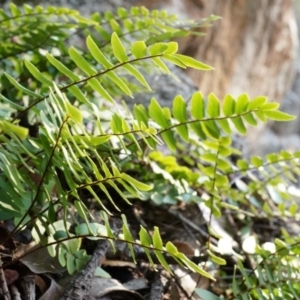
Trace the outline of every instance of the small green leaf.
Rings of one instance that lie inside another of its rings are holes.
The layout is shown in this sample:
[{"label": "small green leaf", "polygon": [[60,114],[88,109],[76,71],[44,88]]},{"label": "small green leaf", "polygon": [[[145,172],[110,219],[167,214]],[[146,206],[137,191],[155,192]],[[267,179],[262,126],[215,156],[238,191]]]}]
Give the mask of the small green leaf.
[{"label": "small green leaf", "polygon": [[162,58],[165,60],[169,61],[175,65],[176,65],[184,69],[186,69],[185,63],[184,65],[179,59],[178,59],[172,55],[166,54],[164,54]]},{"label": "small green leaf", "polygon": [[151,91],[151,87],[148,84],[144,77],[136,68],[129,64],[128,64],[121,66],[129,72],[129,73],[135,77],[137,81],[138,81],[150,91]]},{"label": "small green leaf", "polygon": [[75,200],[74,203],[74,205],[78,214],[81,218],[87,222],[88,220],[86,215],[86,211],[84,206],[85,205],[80,202],[81,201]]},{"label": "small green leaf", "polygon": [[149,124],[148,123],[148,121],[149,117],[146,110],[143,105],[139,104],[135,104],[134,107],[134,113],[135,117],[139,123]]},{"label": "small green leaf", "polygon": [[125,51],[125,49],[118,36],[116,32],[114,32],[111,37],[111,43],[113,51],[113,52],[115,56],[121,63],[126,62],[129,60]]},{"label": "small green leaf", "polygon": [[220,136],[220,131],[214,120],[208,120],[210,121],[201,122],[201,125],[204,132],[209,136],[213,138],[218,139]]},{"label": "small green leaf", "polygon": [[26,88],[17,82],[13,77],[8,74],[4,72],[4,74],[12,85],[19,90],[25,94],[38,99],[41,98],[39,94],[37,94],[30,90]]},{"label": "small green leaf", "polygon": [[111,276],[108,272],[104,271],[101,267],[97,267],[95,271],[95,274],[93,274],[97,277],[106,278],[111,278]]},{"label": "small green leaf", "polygon": [[217,123],[225,133],[231,135],[232,131],[229,123],[227,119],[220,119],[215,121],[217,122]]},{"label": "small green leaf", "polygon": [[206,135],[203,130],[201,125],[198,121],[197,123],[193,122],[194,123],[190,123],[189,125],[193,131],[197,134],[197,136],[203,140],[207,139],[206,138]]},{"label": "small green leaf", "polygon": [[228,185],[229,181],[228,182],[228,177],[224,175],[218,174],[216,174],[215,178],[215,182],[217,187],[222,187],[222,186],[224,187]]},{"label": "small green leaf", "polygon": [[241,94],[237,99],[235,106],[235,114],[239,115],[243,113],[247,110],[249,103],[250,100],[248,95],[246,94]]},{"label": "small green leaf", "polygon": [[255,126],[257,125],[257,122],[252,113],[247,113],[242,116],[243,120],[244,120],[249,124]]},{"label": "small green leaf", "polygon": [[195,292],[200,298],[201,296],[201,299],[210,300],[220,300],[222,299],[209,291],[201,288],[197,288],[196,287]]},{"label": "small green leaf", "polygon": [[231,169],[231,164],[227,161],[223,159],[218,158],[217,161],[217,165],[218,169],[219,169],[224,172],[230,171]]},{"label": "small green leaf", "polygon": [[215,151],[213,152],[217,152],[219,149],[219,143],[218,141],[206,140],[208,141],[204,141],[204,145],[209,149]]},{"label": "small green leaf", "polygon": [[[134,240],[128,226],[126,217],[123,213],[121,216],[123,223],[122,230],[124,237],[125,240],[129,242],[134,242]],[[134,261],[134,263],[136,263],[135,258],[135,256],[132,243],[127,243],[128,246],[132,257]]]},{"label": "small green leaf", "polygon": [[1,100],[7,103],[12,107],[20,111],[23,111],[24,110],[24,106],[22,106],[10,100],[4,96],[0,93],[0,100]]},{"label": "small green leaf", "polygon": [[39,81],[47,86],[52,86],[52,81],[48,79],[43,75],[42,74],[30,61],[26,60],[25,61],[25,65],[28,70],[33,76],[35,78]]},{"label": "small green leaf", "polygon": [[258,96],[251,100],[248,106],[248,110],[253,110],[259,108],[264,104],[267,102],[268,98],[264,96]]},{"label": "small green leaf", "polygon": [[60,264],[64,267],[66,266],[66,256],[67,252],[65,248],[64,248],[62,244],[60,245],[58,245],[58,260]]},{"label": "small green leaf", "polygon": [[169,272],[172,273],[172,272],[162,253],[159,250],[162,250],[163,250],[163,245],[161,237],[159,231],[158,227],[154,227],[154,231],[152,239],[153,239],[153,244],[156,249],[160,249],[158,250],[153,250],[155,251],[154,252],[162,266]]},{"label": "small green leaf", "polygon": [[[100,213],[100,217],[101,215],[102,220],[104,220],[105,226],[107,232],[107,236],[111,238],[115,237],[114,236],[114,235],[109,223],[108,215],[105,211],[101,210]],[[111,243],[113,247],[114,251],[115,251],[114,247],[114,243]]]},{"label": "small green leaf", "polygon": [[251,158],[251,162],[255,167],[259,167],[263,165],[263,161],[261,157],[257,156],[252,156]]},{"label": "small green leaf", "polygon": [[278,238],[275,238],[276,251],[278,255],[283,256],[284,256],[288,255],[290,251],[289,250],[289,245],[287,244],[283,241]]},{"label": "small green leaf", "polygon": [[151,56],[155,56],[163,54],[168,47],[169,46],[165,43],[161,43],[160,41],[160,43],[156,43],[150,46],[149,48],[149,52]]},{"label": "small green leaf", "polygon": [[240,159],[237,161],[237,165],[240,170],[247,170],[249,169],[249,165],[247,161],[245,160]]},{"label": "small green leaf", "polygon": [[266,122],[267,120],[266,116],[265,115],[262,111],[258,110],[253,112],[255,113],[255,114],[262,122]]},{"label": "small green leaf", "polygon": [[66,231],[63,230],[59,230],[55,232],[53,236],[54,239],[57,240],[64,239],[68,238],[68,235]]},{"label": "small green leaf", "polygon": [[167,48],[165,52],[163,53],[166,54],[175,54],[178,50],[178,43],[176,42],[171,42],[167,43]]},{"label": "small green leaf", "polygon": [[227,147],[231,145],[232,141],[230,137],[226,136],[222,137],[221,137],[219,141],[220,145],[225,146],[223,147]]},{"label": "small green leaf", "polygon": [[163,250],[163,243],[159,232],[159,228],[155,226],[154,229],[153,235],[152,240],[153,238],[153,244],[155,248],[159,250]]},{"label": "small green leaf", "polygon": [[141,182],[128,175],[129,174],[122,173],[121,176],[121,178],[129,183],[134,187],[142,191],[148,191],[152,189],[153,188],[152,185],[148,185]]},{"label": "small green leaf", "polygon": [[147,47],[144,41],[137,41],[133,43],[132,48],[132,53],[135,58],[142,58],[146,56],[147,54]]},{"label": "small green leaf", "polygon": [[151,246],[152,242],[152,240],[146,229],[145,229],[142,225],[139,233],[140,239],[140,240],[142,244],[143,245],[149,247]]},{"label": "small green leaf", "polygon": [[101,51],[93,40],[91,36],[88,36],[86,42],[88,48],[93,57],[94,57],[99,64],[103,65],[105,69],[109,69],[113,67],[113,64],[107,60],[107,59]]},{"label": "small green leaf", "polygon": [[9,6],[13,17],[16,17],[21,15],[21,10],[17,7],[19,6],[17,6],[13,3],[9,3]]},{"label": "small green leaf", "polygon": [[200,93],[202,92],[196,92],[192,95],[191,102],[191,115],[192,115],[194,119],[199,120],[203,119],[205,116],[205,102],[202,94]]},{"label": "small green leaf", "polygon": [[156,102],[155,98],[152,98],[149,107],[149,114],[152,119],[156,122],[163,128],[168,128],[169,124],[161,107],[157,101]]},{"label": "small green leaf", "polygon": [[81,111],[76,107],[72,105],[68,102],[66,102],[66,109],[68,114],[70,118],[77,122],[78,124],[82,124],[83,120],[83,117]]},{"label": "small green leaf", "polygon": [[263,114],[268,118],[272,120],[281,121],[290,121],[295,119],[296,117],[292,115],[279,111],[264,111]]},{"label": "small green leaf", "polygon": [[88,84],[96,91],[105,99],[113,103],[114,101],[113,99],[107,91],[107,90],[103,88],[99,81],[95,78],[91,78],[90,80],[89,78]]},{"label": "small green leaf", "polygon": [[234,114],[235,110],[235,102],[234,98],[230,95],[226,95],[223,101],[223,104],[222,109],[225,116],[232,116]]},{"label": "small green leaf", "polygon": [[135,28],[133,22],[129,19],[125,19],[123,23],[125,28],[128,32],[132,32]]},{"label": "small green leaf", "polygon": [[214,163],[215,162],[217,158],[217,154],[210,153],[206,153],[202,155],[201,154],[200,159],[201,159],[207,162],[210,162]]},{"label": "small green leaf", "polygon": [[279,159],[278,154],[274,153],[270,153],[266,155],[266,157],[268,161],[269,162],[275,163],[273,162],[278,162]]},{"label": "small green leaf", "polygon": [[208,96],[208,99],[207,112],[210,118],[215,118],[219,117],[220,113],[220,106],[219,101],[216,96],[212,93],[211,92]]},{"label": "small green leaf", "polygon": [[170,73],[169,69],[168,68],[159,58],[160,57],[152,57],[151,59],[154,63],[156,65],[164,72],[168,74]]},{"label": "small green leaf", "polygon": [[208,278],[214,281],[215,280],[212,275],[211,275],[200,267],[186,257],[183,253],[179,252],[178,252],[176,256],[179,259],[191,270],[198,273],[203,276]]},{"label": "small green leaf", "polygon": [[110,21],[109,19],[109,23],[111,27],[112,31],[113,31],[120,35],[121,33],[122,35],[122,30],[119,24],[115,19],[111,19]]},{"label": "small green leaf", "polygon": [[[141,243],[143,246],[150,247],[152,244],[152,240],[150,236],[146,230],[142,225],[139,234],[140,239]],[[154,264],[148,248],[144,248],[144,250],[151,265],[155,270],[155,266]]]},{"label": "small green leaf", "polygon": [[182,61],[186,66],[201,70],[214,70],[213,68],[208,65],[205,64],[191,57],[180,54],[174,54],[174,56]]},{"label": "small green leaf", "polygon": [[72,59],[79,68],[88,75],[91,76],[96,74],[97,73],[90,65],[80,53],[72,46],[71,46],[69,50],[69,54]]},{"label": "small green leaf", "polygon": [[[180,123],[184,123],[188,121],[186,109],[186,104],[182,96],[178,95],[179,96],[176,96],[173,102],[173,114],[174,118],[180,122]],[[180,126],[175,127],[181,137],[184,141],[189,142],[189,137],[187,125],[184,124]]]},{"label": "small green leaf", "polygon": [[79,102],[87,104],[91,104],[90,103],[83,93],[79,88],[77,85],[73,85],[73,86],[68,87],[68,89],[72,94],[72,95],[76,97]]},{"label": "small green leaf", "polygon": [[218,152],[219,150],[219,155],[224,156],[222,157],[227,157],[232,154],[232,149],[227,146],[225,146],[221,145],[220,147],[219,145]]},{"label": "small green leaf", "polygon": [[172,243],[169,241],[168,243],[167,241],[166,248],[166,249],[170,254],[175,255],[178,253],[177,247]]},{"label": "small green leaf", "polygon": [[240,132],[242,134],[246,134],[247,132],[247,130],[245,126],[241,117],[234,117],[236,118],[231,118],[232,123],[236,126],[235,127],[239,133]]},{"label": "small green leaf", "polygon": [[22,140],[26,139],[26,136],[27,138],[29,132],[28,128],[23,127],[16,125],[4,120],[3,120],[1,121],[0,122],[0,126],[1,128],[4,133],[9,135],[12,133],[19,137]]},{"label": "small green leaf", "polygon": [[75,262],[75,258],[72,254],[67,252],[66,254],[67,256],[66,266],[67,266],[68,273],[71,275],[75,272],[76,268]]},{"label": "small green leaf", "polygon": [[74,72],[69,69],[59,61],[52,55],[48,53],[46,53],[46,57],[51,64],[55,67],[63,74],[69,78],[73,81],[78,81],[79,79],[79,77],[74,74]]},{"label": "small green leaf", "polygon": [[172,272],[170,268],[168,263],[166,261],[163,255],[160,251],[156,250],[154,250],[154,252],[161,265],[171,274],[172,274]]},{"label": "small green leaf", "polygon": [[128,11],[123,7],[118,7],[117,12],[119,17],[122,18],[126,18],[128,15]]},{"label": "small green leaf", "polygon": [[131,97],[133,97],[131,91],[122,79],[118,76],[113,71],[109,71],[111,72],[106,73],[106,76],[113,82],[126,94]]},{"label": "small green leaf", "polygon": [[[104,237],[109,235],[107,235],[107,230],[105,225],[97,223],[89,223],[87,219],[86,218],[86,223],[84,223],[80,224],[75,227],[75,233],[78,235],[87,235],[100,236]],[[94,240],[94,238],[91,238],[91,240]]]},{"label": "small green leaf", "polygon": [[261,106],[260,109],[262,111],[277,110],[280,105],[279,103],[275,102],[268,102],[270,103],[266,103]]},{"label": "small green leaf", "polygon": [[[212,212],[212,213],[216,218],[220,218],[222,215],[222,213],[220,209],[219,205],[218,205],[215,203],[213,203],[212,206],[209,206]],[[206,204],[208,203],[207,201]]]}]

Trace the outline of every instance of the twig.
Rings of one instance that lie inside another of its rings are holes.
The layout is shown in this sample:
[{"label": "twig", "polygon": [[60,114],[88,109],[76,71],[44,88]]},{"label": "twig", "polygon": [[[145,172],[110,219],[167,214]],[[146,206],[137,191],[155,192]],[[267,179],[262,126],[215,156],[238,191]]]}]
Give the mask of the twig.
[{"label": "twig", "polygon": [[[69,287],[65,291],[63,295],[59,300],[80,300],[87,299],[89,290],[91,289],[92,281],[94,277],[95,271],[100,261],[103,261],[106,255],[106,253],[109,248],[110,244],[109,240],[99,240],[92,256],[90,260],[87,264],[85,268],[73,279]],[[112,221],[111,227],[117,236],[121,227],[119,223],[121,221],[116,219]]]},{"label": "twig", "polygon": [[2,267],[2,263],[1,256],[0,257],[0,285],[2,289],[4,297],[5,300],[11,300],[10,293],[8,289],[8,288],[5,276],[4,271]]},{"label": "twig", "polygon": [[21,286],[23,290],[23,296],[24,300],[35,300],[36,298],[35,287],[36,289],[35,283],[35,279],[34,275],[30,275],[23,277],[21,281]]},{"label": "twig", "polygon": [[13,298],[13,300],[22,300],[21,297],[20,293],[16,285],[14,284],[13,283],[10,287],[12,296]]}]

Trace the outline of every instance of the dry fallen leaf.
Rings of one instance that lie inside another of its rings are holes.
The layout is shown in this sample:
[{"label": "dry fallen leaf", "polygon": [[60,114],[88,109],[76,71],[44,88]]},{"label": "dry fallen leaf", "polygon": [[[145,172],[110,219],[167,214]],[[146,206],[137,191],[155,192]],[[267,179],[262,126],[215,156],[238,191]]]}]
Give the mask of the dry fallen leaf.
[{"label": "dry fallen leaf", "polygon": [[60,299],[61,296],[63,292],[63,288],[59,285],[50,277],[48,277],[50,281],[51,282],[49,287],[45,293],[38,299],[41,300],[56,300]]},{"label": "dry fallen leaf", "polygon": [[143,297],[138,293],[130,290],[124,287],[121,283],[114,279],[108,278],[101,278],[95,277],[92,281],[92,286],[89,292],[89,295],[95,297],[99,297],[99,298],[103,296],[114,295],[122,296],[121,300],[122,299],[141,300],[145,300],[145,298]]},{"label": "dry fallen leaf", "polygon": [[189,243],[177,240],[176,240],[172,242],[177,248],[179,252],[181,252],[186,255],[188,256],[192,256],[195,255],[195,250]]},{"label": "dry fallen leaf", "polygon": [[55,257],[51,257],[48,252],[47,248],[38,249],[38,246],[33,242],[27,245],[22,244],[18,247],[14,253],[14,259],[17,259],[32,250],[37,249],[37,250],[30,253],[20,259],[21,262],[29,268],[32,272],[36,274],[53,273],[58,273],[66,271],[59,263],[58,259]]},{"label": "dry fallen leaf", "polygon": [[19,278],[19,274],[16,270],[6,269],[4,270],[5,278],[7,285],[11,285],[13,283]]}]

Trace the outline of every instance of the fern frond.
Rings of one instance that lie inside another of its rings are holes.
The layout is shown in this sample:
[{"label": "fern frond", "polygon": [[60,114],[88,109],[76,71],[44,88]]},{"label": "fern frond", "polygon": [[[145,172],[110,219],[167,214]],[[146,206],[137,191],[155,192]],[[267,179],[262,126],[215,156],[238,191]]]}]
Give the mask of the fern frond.
[{"label": "fern frond", "polygon": [[[284,256],[280,259],[275,257],[271,257],[258,264],[255,272],[250,272],[244,268],[241,262],[238,262],[237,270],[240,271],[243,277],[242,283],[238,279],[234,277],[233,288],[234,297],[230,299],[270,299],[281,297],[284,299],[299,299],[300,291],[297,284],[299,275],[298,268],[292,265],[291,261],[287,264],[285,259],[291,260]],[[297,264],[297,259],[295,258],[293,263]]]},{"label": "fern frond", "polygon": [[[212,276],[202,268],[192,261],[181,252],[177,250],[176,246],[169,242],[164,245],[158,228],[156,226],[152,235],[147,232],[145,228],[141,226],[139,234],[139,240],[135,240],[133,237],[126,219],[125,215],[122,215],[122,226],[120,234],[113,232],[108,219],[108,215],[103,211],[100,212],[102,219],[103,217],[104,224],[92,223],[79,223],[75,228],[76,235],[81,238],[85,237],[92,240],[103,238],[110,240],[113,247],[116,242],[122,242],[127,244],[132,260],[135,261],[136,257],[136,249],[142,248],[146,255],[152,267],[156,269],[153,258],[163,266],[168,272],[172,273],[171,267],[166,260],[165,255],[169,255],[173,261],[192,271],[214,280]],[[48,239],[47,244],[52,256],[58,255],[63,267],[67,265],[67,260],[70,260],[68,268],[71,274],[76,270],[80,270],[75,261],[78,256],[78,253],[83,251],[79,250],[80,242],[73,240],[74,235],[69,233],[68,231],[71,225],[68,221],[66,228],[61,221],[57,221],[51,226],[50,235]],[[87,258],[81,254],[80,257],[86,261]],[[55,246],[59,241],[59,247]],[[40,242],[37,236],[37,242]]]}]

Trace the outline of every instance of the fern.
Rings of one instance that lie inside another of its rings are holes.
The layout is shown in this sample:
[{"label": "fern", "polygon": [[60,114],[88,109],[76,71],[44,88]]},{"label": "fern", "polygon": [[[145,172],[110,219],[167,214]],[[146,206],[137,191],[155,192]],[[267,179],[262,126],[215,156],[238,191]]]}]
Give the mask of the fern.
[{"label": "fern", "polygon": [[[173,100],[171,108],[161,106],[153,97],[149,106],[135,105],[132,110],[118,102],[127,96],[132,97],[136,91],[151,89],[144,75],[145,71],[170,73],[168,66],[172,64],[182,68],[189,67],[208,72],[211,67],[190,57],[178,53],[178,44],[170,39],[196,33],[197,27],[209,24],[215,17],[199,22],[182,23],[165,12],[149,11],[145,8],[119,9],[116,15],[108,12],[101,15],[97,13],[86,19],[73,10],[53,7],[47,8],[24,6],[22,10],[11,3],[9,12],[0,11],[1,38],[3,45],[0,50],[1,78],[0,100],[1,110],[0,129],[0,187],[1,191],[0,220],[14,219],[17,225],[13,234],[31,224],[33,237],[37,243],[48,247],[50,255],[57,255],[61,264],[71,273],[81,269],[89,256],[80,248],[80,237],[99,238],[126,242],[131,250],[132,259],[135,260],[133,245],[142,245],[151,265],[155,268],[150,251],[167,271],[172,272],[163,254],[168,254],[176,261],[190,270],[212,279],[212,275],[202,266],[196,264],[182,253],[170,242],[163,244],[158,227],[151,235],[141,226],[138,241],[133,237],[125,215],[122,215],[123,227],[121,237],[112,231],[109,221],[109,201],[115,210],[119,210],[115,195],[129,204],[132,199],[153,199],[154,194],[163,199],[165,190],[172,189],[176,199],[205,204],[211,210],[211,216],[220,217],[227,208],[248,216],[281,216],[296,217],[298,204],[290,193],[281,187],[290,185],[299,174],[299,152],[270,154],[265,158],[255,157],[233,161],[232,154],[240,155],[232,144],[231,137],[235,131],[245,135],[249,127],[268,120],[289,121],[295,118],[278,110],[278,105],[261,96],[251,99],[244,93],[235,99],[229,94],[221,101],[212,93],[205,98],[200,92],[194,93],[189,101],[178,94]],[[250,276],[241,264],[237,265],[244,278],[245,291],[233,280],[234,296],[244,298],[244,291],[262,299],[267,293],[264,289],[279,282],[270,276],[275,269],[280,280],[280,270],[285,269],[291,280],[292,267],[277,259],[281,264],[257,264],[257,272]],[[102,223],[96,223],[81,197],[84,190],[100,204]],[[224,263],[217,248],[209,238],[207,252],[210,260],[218,264]],[[86,44],[80,48],[66,45],[77,33],[86,36]],[[297,294],[297,288],[281,280],[281,290],[273,292]],[[77,214],[75,233],[70,231],[71,223],[67,220],[72,215],[70,202],[75,207]],[[132,175],[133,162],[145,167],[136,177]],[[30,126],[36,126],[39,134],[29,134]],[[270,200],[270,193],[281,201],[275,205]],[[63,210],[63,220],[56,220],[56,214]],[[161,146],[167,148],[167,155],[160,152]],[[164,191],[159,190],[158,185],[164,185]]]},{"label": "fern", "polygon": [[297,260],[291,256],[282,255],[279,250],[278,254],[267,258],[257,265],[257,267],[254,273],[245,269],[241,263],[238,264],[237,270],[240,271],[243,276],[243,280],[242,284],[238,284],[236,278],[233,283],[233,290],[234,296],[230,299],[274,299],[278,298],[291,299],[299,299],[299,287],[295,284],[299,275],[295,264],[297,264]]}]

